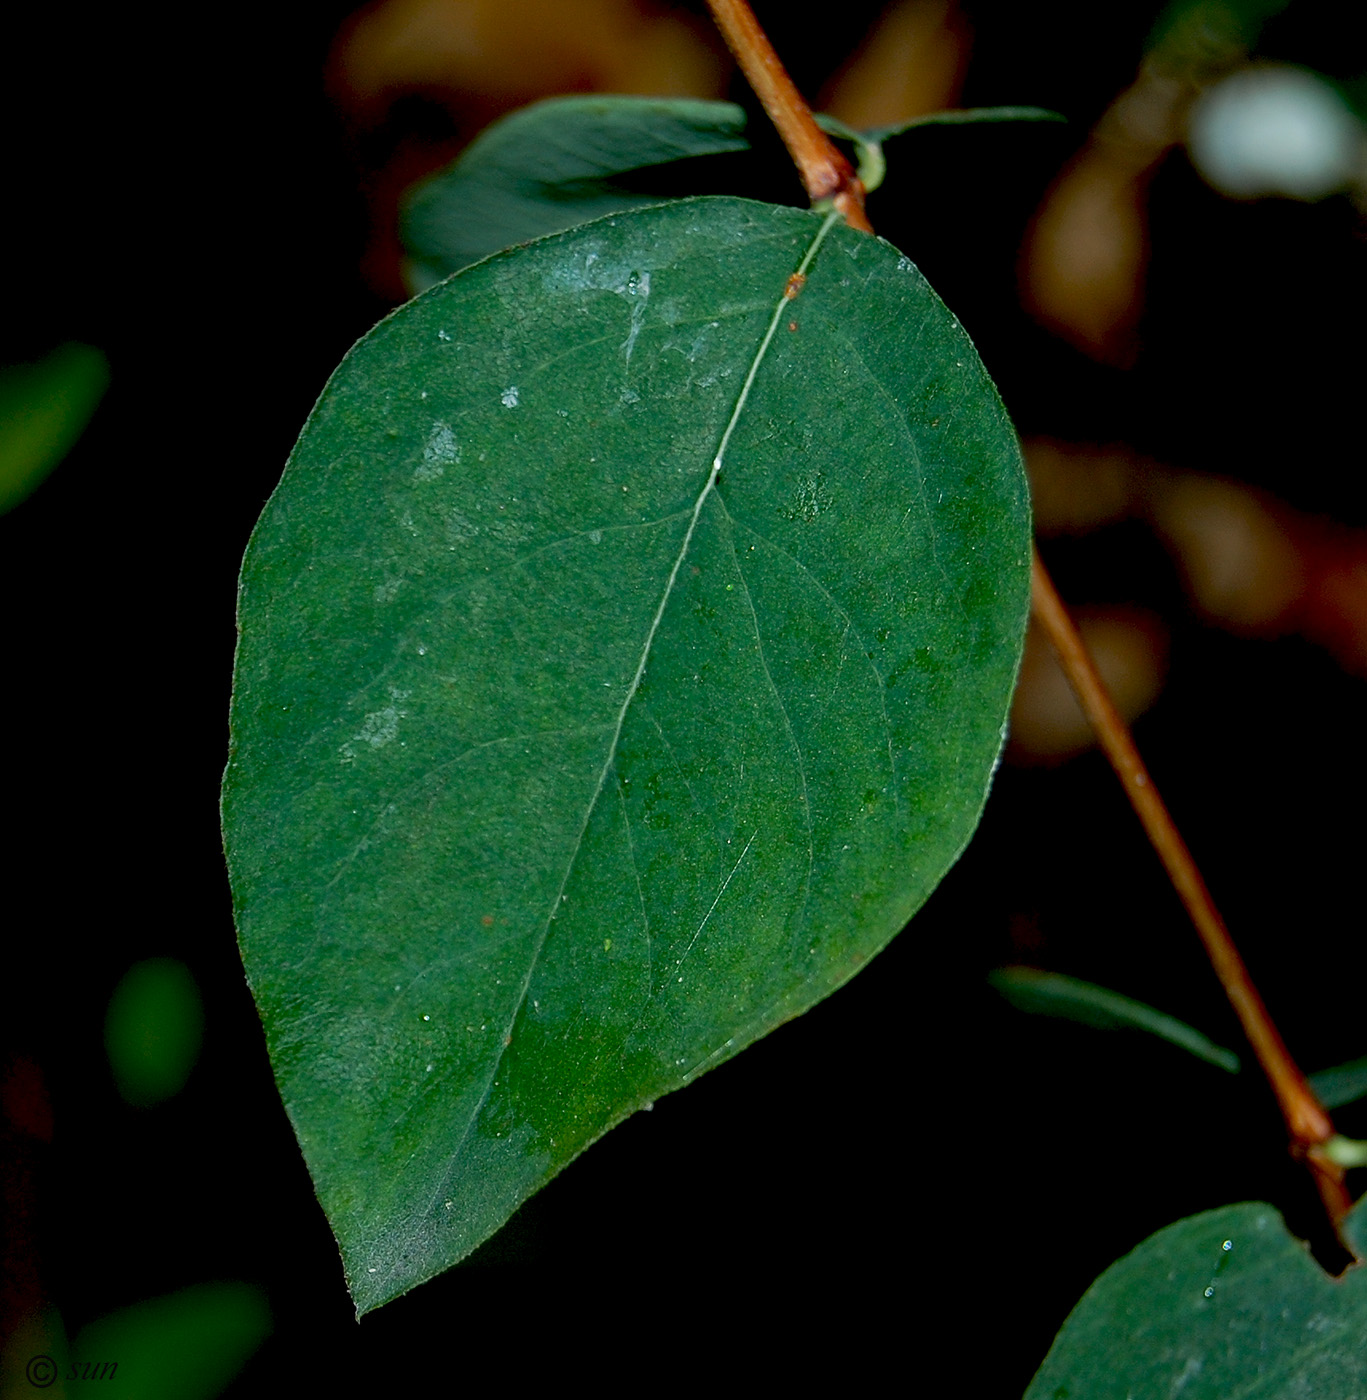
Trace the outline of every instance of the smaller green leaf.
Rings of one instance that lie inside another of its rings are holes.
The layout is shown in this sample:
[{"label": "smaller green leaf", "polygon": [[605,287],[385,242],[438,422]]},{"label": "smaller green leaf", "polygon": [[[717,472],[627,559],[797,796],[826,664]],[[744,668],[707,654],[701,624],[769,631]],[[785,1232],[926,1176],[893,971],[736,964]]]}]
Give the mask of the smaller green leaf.
[{"label": "smaller green leaf", "polygon": [[1071,1020],[1100,1029],[1137,1029],[1153,1034],[1230,1073],[1238,1073],[1241,1063],[1233,1052],[1216,1044],[1191,1026],[1148,1005],[1086,981],[1021,966],[997,969],[989,975],[989,983],[1020,1011]]},{"label": "smaller green leaf", "polygon": [[188,968],[176,959],[156,958],[135,964],[118,984],[108,1007],[105,1030],[107,1055],[120,1093],[127,1102],[147,1108],[172,1097],[182,1089],[197,1059],[202,1041],[203,1015],[198,988]]},{"label": "smaller green leaf", "polygon": [[67,343],[36,363],[0,368],[0,515],[26,499],[64,458],[82,434],[108,386],[109,370],[104,354],[89,345]]},{"label": "smaller green leaf", "polygon": [[1350,79],[1337,79],[1324,74],[1319,75],[1331,84],[1354,112],[1362,120],[1367,121],[1367,72]]},{"label": "smaller green leaf", "polygon": [[1148,61],[1164,72],[1219,69],[1236,62],[1255,46],[1266,22],[1286,8],[1290,0],[1171,0],[1159,16],[1146,42]]},{"label": "smaller green leaf", "polygon": [[115,1312],[84,1328],[71,1350],[69,1397],[131,1395],[141,1400],[212,1400],[224,1391],[270,1334],[272,1325],[267,1301],[258,1289],[242,1282],[198,1285]]},{"label": "smaller green leaf", "polygon": [[852,143],[856,148],[858,175],[867,193],[872,193],[882,185],[886,175],[885,143],[907,134],[940,127],[955,127],[1022,122],[1065,123],[1066,117],[1047,109],[1025,106],[1000,106],[935,112],[895,124],[859,131],[830,116],[818,114],[815,120],[827,134]]},{"label": "smaller green leaf", "polygon": [[1323,1105],[1330,1110],[1343,1107],[1367,1096],[1367,1056],[1359,1059],[1326,1069],[1309,1076],[1310,1085]]},{"label": "smaller green leaf", "polygon": [[1005,105],[997,106],[933,112],[898,123],[870,129],[861,133],[862,139],[884,143],[896,137],[927,128],[1016,123],[1022,122],[1037,123],[1066,124],[1067,118],[1054,110],[1031,106]]},{"label": "smaller green leaf", "polygon": [[417,291],[498,250],[611,214],[664,202],[664,197],[631,190],[620,178],[639,170],[694,157],[749,150],[744,109],[727,102],[619,96],[553,98],[516,111],[487,128],[453,164],[419,186],[405,203],[400,232],[410,256],[409,281]]},{"label": "smaller green leaf", "polygon": [[1340,1233],[1343,1240],[1360,1260],[1367,1260],[1367,1198],[1362,1198],[1341,1224]]},{"label": "smaller green leaf", "polygon": [[1329,1160],[1344,1168],[1355,1168],[1367,1166],[1367,1141],[1351,1139],[1339,1134],[1335,1134],[1322,1144],[1322,1149]]},{"label": "smaller green leaf", "polygon": [[[1156,1233],[1103,1273],[1069,1315],[1024,1400],[1126,1400],[1130,1397],[1181,1396],[1183,1400],[1289,1400],[1312,1396],[1345,1400],[1367,1393],[1367,1268],[1357,1267],[1336,1280],[1323,1271],[1270,1205],[1248,1202],[1189,1217]],[[1367,1221],[1361,1202],[1346,1222],[1348,1236],[1361,1241]]]}]

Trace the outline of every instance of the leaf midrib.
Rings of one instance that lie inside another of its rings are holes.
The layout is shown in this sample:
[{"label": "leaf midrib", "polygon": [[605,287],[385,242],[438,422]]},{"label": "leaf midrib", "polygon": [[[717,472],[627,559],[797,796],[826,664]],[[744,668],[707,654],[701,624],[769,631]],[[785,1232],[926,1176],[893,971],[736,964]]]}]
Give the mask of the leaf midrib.
[{"label": "leaf midrib", "polygon": [[[756,352],[691,513],[690,522],[666,583],[643,645],[637,668],[618,713],[604,761],[565,865],[565,869],[531,957],[484,1086],[460,1138],[448,1157],[447,1167],[424,1212],[424,1219],[444,1194],[450,1174],[486,1104],[501,1067],[564,892],[577,861],[585,835],[613,765],[626,718],[644,676],[650,653],[706,502],[713,491],[722,468],[727,447],[743,413],[753,385],[791,299],[786,288],[775,305],[768,328]],[[832,210],[816,232],[795,272],[805,275],[831,228],[842,216]],[[422,1228],[415,1222],[413,1234]],[[396,1264],[390,1276],[399,1271]]]}]

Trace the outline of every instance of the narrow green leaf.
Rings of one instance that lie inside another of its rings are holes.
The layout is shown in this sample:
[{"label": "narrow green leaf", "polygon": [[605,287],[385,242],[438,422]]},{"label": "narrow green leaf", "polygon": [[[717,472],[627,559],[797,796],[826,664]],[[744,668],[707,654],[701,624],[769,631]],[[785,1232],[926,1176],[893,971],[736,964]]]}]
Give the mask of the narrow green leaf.
[{"label": "narrow green leaf", "polygon": [[421,184],[406,200],[401,217],[401,236],[410,256],[410,283],[420,291],[460,268],[501,249],[607,215],[665,201],[630,189],[621,178],[641,169],[700,156],[749,150],[743,109],[727,102],[618,96],[577,96],[545,100],[510,114],[485,130],[451,166]]},{"label": "narrow green leaf", "polygon": [[259,1290],[245,1283],[218,1283],[198,1285],[121,1310],[84,1327],[72,1347],[68,1374],[75,1373],[67,1392],[70,1397],[126,1396],[144,1400],[211,1400],[222,1393],[270,1334],[272,1326],[268,1304]]},{"label": "narrow green leaf", "polygon": [[103,354],[93,347],[71,342],[58,348],[39,362],[0,369],[0,515],[11,509],[32,493],[68,453],[81,436],[108,386],[108,365]]},{"label": "narrow green leaf", "polygon": [[1315,1093],[1325,1107],[1332,1110],[1345,1106],[1367,1096],[1367,1056],[1350,1062],[1323,1070],[1309,1076],[1309,1082]]},{"label": "narrow green leaf", "polygon": [[1014,433],[969,340],[911,264],[888,245],[810,213],[735,200],[701,198],[599,221],[478,263],[402,308],[352,349],[323,394],[254,535],[244,567],[224,825],[241,945],[280,1088],[341,1249],[358,1309],[373,1308],[463,1257],[578,1153],[627,1115],[698,1076],[843,984],[908,921],[967,842],[986,796],[1020,653],[1029,594],[1029,507]]},{"label": "narrow green leaf", "polygon": [[989,983],[1018,1009],[1025,1012],[1067,1019],[1101,1029],[1137,1029],[1153,1034],[1230,1073],[1238,1073],[1241,1064],[1235,1053],[1214,1043],[1191,1026],[1148,1005],[1086,981],[1022,966],[999,968],[989,974]]},{"label": "narrow green leaf", "polygon": [[[820,114],[815,119],[829,135],[851,142],[856,150],[859,177],[867,193],[872,193],[881,187],[887,172],[887,142],[897,142],[896,160],[904,161],[907,172],[915,169],[916,134],[936,129],[1025,122],[1063,123],[1066,119],[1060,114],[1046,109],[1024,106],[1001,106],[936,112],[891,125],[859,131],[849,127],[835,118]],[[912,133],[911,144],[896,139]]]},{"label": "narrow green leaf", "polygon": [[[1299,1400],[1304,1396],[1349,1400],[1367,1393],[1367,1269],[1357,1267],[1336,1280],[1323,1271],[1270,1205],[1248,1202],[1194,1216],[1159,1231],[1109,1269],[1090,1288],[1068,1318],[1028,1390],[1024,1400],[1131,1400],[1175,1396],[1195,1400]],[[1349,1230],[1362,1231],[1362,1204],[1350,1218]]]},{"label": "narrow green leaf", "polygon": [[1063,124],[1067,119],[1056,111],[1039,107],[1003,105],[999,106],[938,111],[893,124],[870,129],[860,134],[864,140],[886,143],[894,138],[928,128],[1021,123],[1038,123]]}]

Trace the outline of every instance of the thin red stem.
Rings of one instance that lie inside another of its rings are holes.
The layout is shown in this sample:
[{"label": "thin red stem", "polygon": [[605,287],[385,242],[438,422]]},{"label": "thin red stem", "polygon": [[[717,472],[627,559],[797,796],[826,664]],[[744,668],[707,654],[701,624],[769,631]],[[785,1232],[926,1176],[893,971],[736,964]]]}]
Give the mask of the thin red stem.
[{"label": "thin red stem", "polygon": [[[1036,550],[1033,557],[1032,610],[1057,654],[1063,670],[1187,912],[1274,1093],[1286,1123],[1293,1152],[1308,1165],[1329,1216],[1336,1229],[1353,1205],[1345,1185],[1344,1170],[1322,1151],[1335,1132],[1332,1121],[1289,1052],[1263,1002],[1200,873],[1157,790],[1116,707]],[[830,199],[853,227],[872,233],[863,205],[864,190],[848,161],[821,130],[745,0],[708,0],[714,19],[791,154],[812,202]]]},{"label": "thin red stem", "polygon": [[864,189],[851,164],[819,126],[755,16],[747,0],[708,0],[714,20],[790,153],[812,204],[828,200],[842,213],[850,226],[868,233],[873,232],[864,210]]},{"label": "thin red stem", "polygon": [[1033,560],[1032,605],[1034,616],[1046,633],[1083,710],[1200,937],[1212,965],[1271,1086],[1286,1123],[1294,1152],[1306,1159],[1335,1226],[1353,1205],[1343,1181],[1343,1170],[1317,1151],[1335,1132],[1332,1121],[1289,1052],[1252,979],[1205,882],[1141,758],[1126,723],[1119,714],[1036,549]]}]

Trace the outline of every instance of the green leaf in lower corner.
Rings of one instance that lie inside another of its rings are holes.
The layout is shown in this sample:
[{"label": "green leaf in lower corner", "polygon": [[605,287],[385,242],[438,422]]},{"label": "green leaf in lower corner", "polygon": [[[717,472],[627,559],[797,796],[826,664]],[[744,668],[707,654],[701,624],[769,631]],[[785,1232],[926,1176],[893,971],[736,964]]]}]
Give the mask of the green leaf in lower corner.
[{"label": "green leaf in lower corner", "polygon": [[1233,1051],[1218,1045],[1191,1026],[1144,1003],[1086,981],[1022,966],[999,967],[988,975],[989,984],[1020,1011],[1070,1020],[1099,1029],[1134,1029],[1151,1033],[1230,1073],[1238,1073],[1241,1064]]},{"label": "green leaf in lower corner", "polygon": [[355,347],[325,389],[254,534],[244,567],[224,825],[241,945],[282,1095],[340,1246],[357,1308],[372,1309],[462,1258],[588,1145],[625,1117],[717,1065],[849,980],[913,915],[969,839],[986,796],[1018,663],[1029,596],[1029,510],[1014,432],[968,338],[910,263],[886,244],[809,213],[738,200],[703,198],[593,223],[480,262],[399,310]]},{"label": "green leaf in lower corner", "polygon": [[146,1400],[212,1400],[228,1386],[270,1334],[272,1325],[268,1304],[259,1290],[245,1283],[218,1283],[198,1285],[109,1314],[83,1329],[70,1350],[68,1396],[123,1396]]},{"label": "green leaf in lower corner", "polygon": [[[1149,1238],[1100,1276],[1068,1317],[1024,1400],[1154,1400],[1179,1395],[1185,1400],[1298,1400],[1302,1396],[1352,1400],[1367,1394],[1367,1268],[1358,1265],[1336,1280],[1323,1271],[1270,1205],[1249,1203],[1218,1209],[1180,1221]],[[1361,1203],[1349,1223],[1365,1214]]]}]

